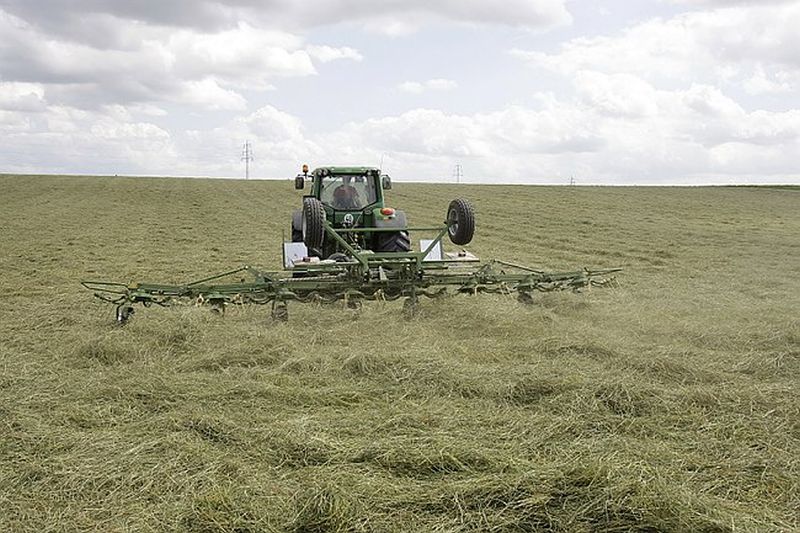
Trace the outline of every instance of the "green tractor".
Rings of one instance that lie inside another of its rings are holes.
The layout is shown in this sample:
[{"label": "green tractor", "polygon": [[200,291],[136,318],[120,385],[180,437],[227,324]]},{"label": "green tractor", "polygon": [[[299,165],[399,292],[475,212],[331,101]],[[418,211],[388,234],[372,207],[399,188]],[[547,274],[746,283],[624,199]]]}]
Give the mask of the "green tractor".
[{"label": "green tractor", "polygon": [[[391,178],[377,168],[367,167],[320,167],[310,173],[304,164],[303,172],[295,177],[295,189],[304,190],[307,180],[311,180],[311,193],[303,196],[303,208],[294,211],[292,218],[292,242],[304,242],[310,256],[343,261],[347,260],[346,251],[340,243],[326,235],[325,221],[355,250],[369,250],[376,253],[407,253],[411,251],[411,242],[405,213],[386,205],[384,192],[392,188]],[[448,233],[451,241],[457,245],[466,245],[473,239],[475,224],[474,210],[470,202],[462,198],[451,201],[447,215]]]},{"label": "green tractor", "polygon": [[[288,318],[287,302],[316,303],[343,301],[348,308],[358,308],[364,300],[383,301],[405,298],[404,310],[413,315],[421,296],[436,298],[453,291],[463,294],[496,293],[508,295],[516,292],[521,303],[532,303],[532,293],[606,286],[614,283],[614,277],[607,277],[621,269],[615,268],[561,272],[547,272],[499,260],[484,262],[465,250],[445,253],[440,246],[446,234],[455,245],[468,245],[474,234],[475,218],[472,206],[467,200],[456,199],[449,204],[446,220],[431,227],[408,227],[405,214],[386,205],[383,192],[391,188],[391,180],[378,169],[369,167],[321,167],[309,173],[306,166],[295,180],[296,189],[304,189],[308,179],[312,181],[311,194],[303,196],[303,208],[294,212],[292,220],[292,242],[283,242],[284,271],[265,271],[246,266],[183,284],[127,283],[87,280],[80,283],[99,299],[116,305],[116,321],[122,326],[134,313],[134,304],[168,306],[181,302],[208,306],[222,313],[227,305],[272,304],[272,318],[283,321]],[[419,239],[420,251],[412,252],[409,231],[434,233],[433,239]]]}]

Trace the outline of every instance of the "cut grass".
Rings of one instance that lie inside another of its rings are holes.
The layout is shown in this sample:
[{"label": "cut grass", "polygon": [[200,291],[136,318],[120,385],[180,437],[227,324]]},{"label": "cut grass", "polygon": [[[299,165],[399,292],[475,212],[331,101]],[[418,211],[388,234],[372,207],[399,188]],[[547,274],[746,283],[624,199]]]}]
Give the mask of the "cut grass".
[{"label": "cut grass", "polygon": [[794,191],[765,188],[579,188],[501,186],[396,185],[389,197],[419,226],[438,223],[451,197],[464,196],[474,200],[480,218],[473,253],[545,268],[625,266],[620,289],[540,296],[532,307],[501,296],[424,301],[418,318],[403,320],[399,303],[367,304],[360,314],[338,307],[290,306],[290,323],[273,324],[266,308],[230,308],[223,319],[194,307],[142,309],[125,328],[113,328],[113,310],[79,287],[79,279],[185,281],[242,264],[279,268],[281,234],[299,200],[289,182],[99,178],[61,178],[0,176],[0,292],[0,530],[209,531],[788,531],[800,529],[800,325],[800,201]]}]

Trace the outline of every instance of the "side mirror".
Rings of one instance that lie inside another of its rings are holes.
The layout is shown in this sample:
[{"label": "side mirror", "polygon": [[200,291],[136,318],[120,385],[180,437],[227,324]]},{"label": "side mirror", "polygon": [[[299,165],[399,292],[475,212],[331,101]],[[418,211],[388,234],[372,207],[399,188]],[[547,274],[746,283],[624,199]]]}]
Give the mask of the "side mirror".
[{"label": "side mirror", "polygon": [[392,186],[391,178],[387,175],[383,175],[382,178],[382,188],[385,190],[391,190]]},{"label": "side mirror", "polygon": [[295,189],[298,190],[304,190],[305,178],[303,175],[299,175],[295,177]]}]

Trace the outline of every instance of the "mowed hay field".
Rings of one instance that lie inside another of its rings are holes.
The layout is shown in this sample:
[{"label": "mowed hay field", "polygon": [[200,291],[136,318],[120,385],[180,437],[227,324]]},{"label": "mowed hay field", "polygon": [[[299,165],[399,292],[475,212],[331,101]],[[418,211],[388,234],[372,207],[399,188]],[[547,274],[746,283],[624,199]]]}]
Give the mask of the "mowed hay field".
[{"label": "mowed hay field", "polygon": [[619,288],[539,296],[531,307],[499,295],[423,300],[418,317],[403,319],[400,302],[369,303],[359,312],[332,306],[290,305],[290,322],[272,323],[268,307],[229,308],[223,318],[194,307],[140,309],[125,328],[113,326],[113,309],[80,287],[79,280],[182,282],[247,264],[279,270],[281,239],[300,196],[289,181],[260,181],[0,176],[0,531],[692,531],[797,531],[800,517],[800,190],[791,188],[607,188],[394,184],[389,203],[406,210],[413,225],[440,223],[449,200],[460,195],[473,200],[479,217],[473,253],[546,269],[624,266]]}]

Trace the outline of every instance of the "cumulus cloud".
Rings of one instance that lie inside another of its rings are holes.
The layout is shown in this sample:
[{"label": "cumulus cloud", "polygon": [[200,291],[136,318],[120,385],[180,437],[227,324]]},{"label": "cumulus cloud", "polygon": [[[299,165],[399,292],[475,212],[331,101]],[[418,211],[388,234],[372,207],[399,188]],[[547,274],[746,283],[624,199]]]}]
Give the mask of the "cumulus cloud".
[{"label": "cumulus cloud", "polygon": [[[593,73],[592,77],[602,89],[579,95],[575,101],[563,102],[552,100],[541,109],[514,106],[496,112],[472,115],[449,115],[435,110],[415,110],[400,115],[351,124],[337,134],[334,144],[355,147],[376,154],[390,151],[406,175],[447,176],[448,163],[462,162],[473,176],[487,181],[502,175],[504,180],[546,182],[568,175],[585,176],[598,182],[630,182],[639,179],[655,182],[701,179],[705,182],[760,176],[792,168],[792,156],[800,147],[800,111],[774,112],[759,111],[748,112],[714,87],[697,85],[683,91],[662,91],[640,81],[630,106],[620,108],[612,89],[623,81],[614,76],[602,81],[603,74]],[[749,145],[748,157],[732,157],[729,146]],[[609,102],[611,107],[596,106],[598,100]],[[770,147],[764,151],[753,147]],[[646,102],[643,108],[636,102]]]},{"label": "cumulus cloud", "polygon": [[349,47],[341,47],[337,48],[325,45],[310,45],[305,48],[311,57],[322,63],[326,63],[334,60],[343,59],[350,59],[356,61],[360,61],[364,59],[361,53],[354,49]]},{"label": "cumulus cloud", "polygon": [[188,168],[204,168],[203,175],[220,176],[236,176],[240,174],[240,162],[237,155],[241,147],[241,139],[249,139],[255,152],[254,175],[269,177],[287,176],[303,161],[316,159],[322,155],[322,151],[313,139],[308,136],[300,119],[268,104],[248,114],[238,116],[220,126],[210,129],[200,129],[187,131],[185,135],[176,141],[185,159],[181,163]]},{"label": "cumulus cloud", "polygon": [[800,3],[794,2],[783,5],[763,4],[685,13],[666,20],[658,18],[634,25],[615,35],[573,39],[561,45],[558,52],[550,54],[535,50],[514,49],[510,53],[534,66],[568,75],[581,70],[596,70],[608,73],[625,73],[635,75],[657,84],[689,83],[700,80],[716,83],[742,82],[756,73],[758,68],[777,69],[797,73],[800,69],[800,33],[795,30],[800,24]]},{"label": "cumulus cloud", "polygon": [[800,149],[800,111],[793,100],[783,99],[784,111],[760,109],[759,99],[748,101],[748,109],[731,95],[744,92],[754,96],[796,92],[800,75],[800,57],[794,51],[800,48],[796,28],[800,22],[800,4],[796,2],[709,2],[694,2],[717,8],[683,13],[667,19],[656,18],[633,25],[615,34],[576,38],[561,44],[557,52],[547,53],[536,50],[511,49],[511,54],[535,68],[560,74],[573,88],[571,93],[558,95],[562,103],[580,110],[608,143],[604,151],[622,166],[606,161],[594,163],[609,175],[635,172],[650,176],[694,176],[719,180],[726,175],[746,179],[762,179],[782,168],[783,179],[791,179],[793,166],[790,155]]},{"label": "cumulus cloud", "polygon": [[[213,32],[236,25],[243,20],[255,21],[261,27],[304,29],[318,26],[357,22],[372,29],[391,32],[402,26],[409,30],[434,22],[451,21],[482,25],[491,24],[534,29],[542,29],[570,23],[571,19],[564,0],[507,0],[500,4],[477,0],[310,0],[288,2],[284,0],[239,0],[217,1],[173,0],[166,2],[155,0],[141,0],[134,2],[121,2],[113,0],[39,0],[34,3],[27,0],[4,0],[0,4],[5,10],[35,24],[50,33],[78,40],[93,39],[97,42],[118,40],[113,31],[114,21],[125,20],[138,21],[145,25],[191,28],[207,32]],[[90,35],[84,34],[89,22],[95,31]],[[100,26],[104,31],[97,31]]]},{"label": "cumulus cloud", "polygon": [[[468,180],[546,183],[558,182],[575,175],[583,183],[722,183],[765,180],[776,181],[797,179],[791,173],[794,155],[800,148],[800,109],[782,112],[748,111],[716,87],[696,84],[679,91],[658,89],[642,80],[630,86],[625,75],[586,72],[581,79],[594,81],[593,88],[566,101],[543,95],[537,108],[513,105],[491,113],[455,114],[432,109],[415,109],[399,114],[349,123],[341,127],[322,131],[306,129],[298,118],[269,105],[212,130],[192,132],[195,162],[213,174],[239,175],[240,166],[235,157],[238,139],[250,138],[262,160],[255,162],[257,171],[272,177],[289,176],[300,163],[376,164],[385,153],[398,179],[433,180],[447,178],[455,163],[463,164]],[[630,102],[626,104],[617,91],[624,86]]]},{"label": "cumulus cloud", "polygon": [[352,48],[311,45],[307,48],[303,38],[279,31],[260,29],[246,23],[213,33],[205,33],[192,29],[172,29],[165,27],[142,27],[138,21],[118,20],[118,41],[115,47],[99,48],[90,43],[56,38],[33,23],[0,10],[0,71],[5,79],[41,83],[48,101],[79,107],[97,107],[101,105],[170,102],[187,103],[208,109],[243,109],[247,104],[240,91],[272,89],[272,80],[289,77],[301,77],[315,74],[314,60],[325,62],[341,59],[361,60],[359,52]]},{"label": "cumulus cloud", "polygon": [[422,81],[424,82],[412,81],[407,81],[402,83],[397,87],[402,91],[414,94],[420,94],[429,91],[447,91],[457,88],[458,84],[453,80],[438,78]]},{"label": "cumulus cloud", "polygon": [[115,174],[123,167],[130,172],[139,173],[164,174],[170,166],[179,161],[170,133],[155,124],[134,120],[124,107],[113,106],[92,111],[80,110],[64,106],[49,106],[34,114],[24,111],[0,111],[0,133],[3,139],[2,151],[6,159],[3,170],[10,172],[81,172],[97,174]]},{"label": "cumulus cloud", "polygon": [[787,93],[792,91],[794,87],[800,87],[800,72],[791,72],[783,70],[778,70],[773,73],[768,73],[762,65],[757,65],[752,77],[743,81],[742,85],[745,91],[752,95],[776,94]]},{"label": "cumulus cloud", "polygon": [[[511,0],[500,5],[476,0],[425,2],[421,0],[201,1],[178,0],[169,3],[80,0],[71,2],[0,0],[0,155],[6,171],[169,174],[241,176],[240,143],[250,139],[255,151],[254,176],[276,177],[292,176],[299,164],[377,164],[384,156],[398,179],[433,180],[450,177],[454,164],[462,164],[467,180],[553,183],[575,176],[580,183],[721,183],[751,181],[796,181],[794,154],[800,153],[800,110],[792,96],[800,86],[800,38],[794,28],[800,25],[798,2],[724,2],[720,0],[684,1],[689,11],[672,17],[648,19],[611,34],[569,39],[551,51],[518,48],[510,53],[534,69],[547,71],[541,85],[530,85],[531,99],[485,101],[481,112],[397,108],[398,91],[414,94],[457,89],[454,80],[422,76],[406,62],[400,78],[374,76],[367,68],[379,62],[350,46],[340,46],[357,26],[370,26],[383,33],[403,34],[430,24],[488,25],[540,29],[570,22],[564,1]],[[316,75],[319,65],[335,61],[358,62],[359,73],[370,73],[371,95],[385,106],[364,101],[367,111],[356,118],[328,105],[348,96],[349,81],[333,75],[312,86],[329,96],[323,118],[316,107],[304,115],[312,85],[278,81]],[[176,107],[194,115],[189,126],[173,113]],[[284,84],[297,89],[299,96],[270,91]],[[332,31],[305,32],[310,27],[338,24]],[[385,45],[408,42],[367,35]],[[524,80],[516,72],[496,83]]]},{"label": "cumulus cloud", "polygon": [[44,93],[44,89],[42,85],[37,83],[11,82],[6,82],[0,81],[0,109],[10,111],[16,111],[35,112],[44,110],[45,106]]}]

